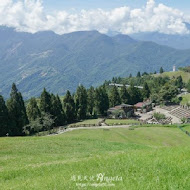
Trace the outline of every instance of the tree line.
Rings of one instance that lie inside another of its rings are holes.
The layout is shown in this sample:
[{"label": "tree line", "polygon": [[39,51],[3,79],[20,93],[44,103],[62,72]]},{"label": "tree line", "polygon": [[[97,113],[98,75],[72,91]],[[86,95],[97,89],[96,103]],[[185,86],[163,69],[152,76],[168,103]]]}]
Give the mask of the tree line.
[{"label": "tree line", "polygon": [[[18,90],[14,83],[12,86],[10,97],[6,102],[0,94],[0,136],[5,136],[7,135],[12,136],[31,135],[42,131],[46,131],[58,126],[69,124],[89,118],[96,118],[99,116],[106,116],[108,109],[122,103],[133,105],[138,102],[149,99],[156,103],[177,102],[176,98],[178,93],[178,88],[182,88],[184,84],[181,77],[174,79],[170,79],[166,77],[155,77],[149,74],[145,74],[141,75],[140,72],[137,77],[130,76],[126,78],[113,78],[112,81],[105,81],[105,83],[97,88],[91,87],[87,89],[82,85],[78,86],[77,91],[73,94],[68,90],[63,98],[59,96],[49,92],[44,88],[39,98],[35,98],[33,97],[25,102],[23,99],[22,95]],[[115,82],[124,84],[121,88],[114,86],[110,87],[109,82]],[[143,89],[134,88],[135,85],[142,85]],[[126,83],[131,85],[128,89],[125,85]]]}]

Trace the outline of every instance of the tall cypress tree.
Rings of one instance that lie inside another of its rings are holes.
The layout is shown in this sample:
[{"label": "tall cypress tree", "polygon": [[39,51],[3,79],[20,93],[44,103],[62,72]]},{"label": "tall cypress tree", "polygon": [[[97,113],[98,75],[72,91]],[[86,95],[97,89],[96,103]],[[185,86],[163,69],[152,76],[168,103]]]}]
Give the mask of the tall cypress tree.
[{"label": "tall cypress tree", "polygon": [[148,85],[146,81],[144,84],[142,93],[144,98],[149,98],[150,97],[150,93],[151,93]]},{"label": "tall cypress tree", "polygon": [[111,106],[115,106],[121,104],[121,101],[120,96],[118,90],[118,88],[114,85],[112,89],[111,88],[110,101]]},{"label": "tall cypress tree", "polygon": [[182,76],[181,75],[177,77],[175,81],[175,85],[179,88],[182,89],[184,85],[183,82]]},{"label": "tall cypress tree", "polygon": [[164,70],[161,66],[160,70],[160,74],[161,74],[165,71]]},{"label": "tall cypress tree", "polygon": [[141,77],[141,73],[139,71],[137,74],[138,79],[139,78]]},{"label": "tall cypress tree", "polygon": [[10,98],[7,103],[8,110],[11,122],[10,135],[13,136],[18,136],[23,135],[23,127],[29,123],[28,120],[26,112],[26,110],[22,96],[20,92],[18,92],[16,85],[13,83],[11,92],[10,97]]},{"label": "tall cypress tree", "polygon": [[105,114],[109,107],[109,100],[108,95],[105,88],[104,87],[100,87],[96,89],[95,92],[95,104],[96,110],[99,114],[104,115],[105,115]]},{"label": "tall cypress tree", "polygon": [[51,95],[47,92],[45,88],[44,89],[40,97],[40,111],[42,112],[49,113],[50,115],[51,111],[51,105],[52,107],[51,102]]},{"label": "tall cypress tree", "polygon": [[134,86],[131,82],[130,88],[129,86],[128,92],[130,95],[130,103],[131,105],[135,104],[140,101],[142,101],[142,96],[140,90],[138,88],[134,87]]},{"label": "tall cypress tree", "polygon": [[77,89],[75,96],[76,104],[77,119],[79,120],[84,119],[86,118],[87,110],[87,92],[84,86],[80,85]]},{"label": "tall cypress tree", "polygon": [[87,106],[88,112],[89,112],[91,116],[93,113],[93,112],[95,105],[95,92],[94,87],[90,87],[90,88],[87,93],[88,98],[87,99],[87,103],[88,101]]},{"label": "tall cypress tree", "polygon": [[33,121],[36,120],[36,119],[41,117],[41,114],[38,106],[37,103],[36,99],[34,97],[30,99],[28,104],[27,107],[27,114],[29,121]]},{"label": "tall cypress tree", "polygon": [[65,124],[65,116],[61,102],[61,101],[58,95],[55,96],[54,94],[51,94],[51,113],[53,117],[55,122],[55,126],[61,126]]},{"label": "tall cypress tree", "polygon": [[75,105],[74,98],[71,96],[70,91],[67,91],[67,92],[64,98],[63,103],[65,113],[66,117],[67,123],[71,123],[71,122],[75,121],[76,117],[75,110]]},{"label": "tall cypress tree", "polygon": [[120,92],[121,102],[125,104],[129,103],[130,97],[130,96],[125,85],[123,85]]},{"label": "tall cypress tree", "polygon": [[8,132],[9,134],[9,128],[8,128],[10,124],[9,122],[8,111],[8,110],[3,97],[0,95],[0,136],[5,136]]}]

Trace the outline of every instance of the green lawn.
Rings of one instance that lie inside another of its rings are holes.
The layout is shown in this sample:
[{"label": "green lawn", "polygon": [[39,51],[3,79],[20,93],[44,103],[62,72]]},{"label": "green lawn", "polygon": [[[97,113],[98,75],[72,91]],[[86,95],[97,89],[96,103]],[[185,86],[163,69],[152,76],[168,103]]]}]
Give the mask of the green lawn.
[{"label": "green lawn", "polygon": [[188,82],[189,79],[190,81],[190,73],[182,71],[177,71],[175,72],[165,72],[160,75],[161,74],[157,74],[154,76],[167,76],[171,78],[175,77],[176,78],[181,75],[184,82]]},{"label": "green lawn", "polygon": [[189,104],[190,106],[190,94],[185,94],[187,95],[183,95],[182,98],[183,98],[181,104],[184,105]]},{"label": "green lawn", "polygon": [[[178,190],[176,189],[186,190],[190,189],[190,139],[187,135],[177,128],[161,127],[140,127],[133,130],[119,128],[107,130],[100,129],[82,130],[77,130],[56,136],[36,137],[0,138],[0,182],[2,190],[14,189],[15,190],[60,190],[69,189],[73,190],[78,189],[112,189],[124,190],[128,189],[133,190]],[[115,178],[113,182],[107,183],[105,187],[101,187],[97,188],[91,187],[94,183],[99,183],[99,185],[104,185],[104,180],[101,184],[96,178],[96,174],[104,173],[108,177],[114,177],[119,176],[120,181]],[[88,187],[82,188],[75,186],[80,183],[88,185]],[[74,177],[79,177],[75,182]],[[91,177],[95,176],[94,181]],[[83,179],[86,175],[86,181]],[[81,182],[79,178],[83,177]],[[109,187],[110,184],[115,186]]]},{"label": "green lawn", "polygon": [[108,125],[112,125],[117,124],[115,125],[120,124],[126,125],[131,124],[136,124],[140,123],[140,122],[136,120],[126,119],[106,119],[106,121],[105,121]]},{"label": "green lawn", "polygon": [[184,130],[190,132],[190,126],[185,126],[187,127],[183,127]]},{"label": "green lawn", "polygon": [[87,120],[86,120],[79,122],[71,124],[70,126],[75,125],[75,126],[84,125],[95,125],[99,123],[97,122],[99,122],[103,119],[89,119]]}]

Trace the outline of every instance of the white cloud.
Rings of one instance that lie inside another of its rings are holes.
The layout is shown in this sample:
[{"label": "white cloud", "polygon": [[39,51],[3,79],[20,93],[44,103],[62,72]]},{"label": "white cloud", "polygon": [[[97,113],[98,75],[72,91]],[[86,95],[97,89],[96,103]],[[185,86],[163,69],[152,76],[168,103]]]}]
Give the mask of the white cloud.
[{"label": "white cloud", "polygon": [[97,30],[105,34],[108,31],[115,31],[127,34],[139,32],[156,31],[164,33],[178,33],[182,34],[189,33],[189,31],[184,23],[185,22],[190,22],[190,17],[185,15],[182,11],[168,7],[162,4],[156,4],[154,0],[148,0],[146,6],[139,9],[132,9],[128,7],[122,7],[107,11],[101,9],[89,10],[82,10],[79,12],[74,13],[70,13],[66,11],[60,11],[49,14],[44,11],[43,4],[42,0],[18,0],[17,2],[13,2],[13,0],[0,0],[0,25],[4,25],[8,26],[13,27],[20,31],[34,32],[46,30],[51,30],[57,33],[62,34],[71,32],[75,31],[88,30]]}]

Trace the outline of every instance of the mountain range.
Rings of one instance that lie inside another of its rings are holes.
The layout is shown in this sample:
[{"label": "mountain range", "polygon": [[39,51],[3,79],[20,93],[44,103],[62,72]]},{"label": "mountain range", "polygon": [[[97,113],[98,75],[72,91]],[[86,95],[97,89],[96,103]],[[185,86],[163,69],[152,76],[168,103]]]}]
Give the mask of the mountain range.
[{"label": "mountain range", "polygon": [[173,48],[185,50],[183,49],[190,49],[190,34],[178,35],[180,34],[165,34],[157,32],[144,32],[146,33],[141,33],[131,34],[130,36],[135,39],[137,40],[144,41],[149,41],[154,42],[160,45],[168,46]]},{"label": "mountain range", "polygon": [[34,34],[21,32],[17,32],[12,28],[0,27],[0,93],[6,97],[7,97],[10,92],[11,83],[15,82],[25,98],[39,95],[44,87],[51,92],[57,93],[61,95],[65,94],[66,90],[74,91],[79,84],[82,84],[88,87],[92,85],[96,86],[100,84],[105,80],[120,76],[122,77],[127,76],[131,73],[135,75],[138,71],[145,72],[150,72],[159,71],[161,66],[166,70],[172,70],[172,66],[175,65],[178,67],[186,66],[190,64],[190,50],[178,50],[167,46],[159,45],[153,42],[148,42],[136,40],[126,35],[119,34],[115,36],[108,36],[95,31],[84,31],[71,33],[62,35],[58,35],[50,31],[40,32]]}]

